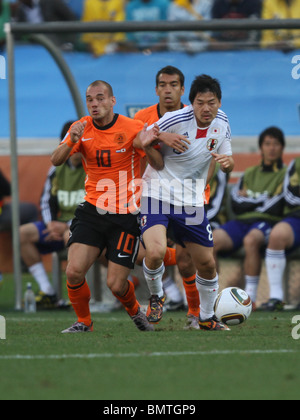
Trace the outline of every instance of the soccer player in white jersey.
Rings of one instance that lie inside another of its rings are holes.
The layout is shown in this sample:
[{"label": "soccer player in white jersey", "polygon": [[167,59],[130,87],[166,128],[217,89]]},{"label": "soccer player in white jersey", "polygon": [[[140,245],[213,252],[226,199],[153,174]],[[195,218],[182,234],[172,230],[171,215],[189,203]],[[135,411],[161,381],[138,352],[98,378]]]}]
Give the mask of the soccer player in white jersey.
[{"label": "soccer player in white jersey", "polygon": [[[233,170],[234,164],[232,156],[230,127],[226,114],[220,110],[222,93],[218,80],[206,75],[201,75],[196,78],[192,84],[189,97],[191,105],[181,110],[165,114],[157,123],[160,130],[159,139],[166,139],[172,132],[184,137],[188,140],[188,146],[182,154],[160,142],[160,150],[164,159],[164,167],[160,172],[148,165],[144,177],[141,211],[141,222],[142,236],[146,249],[146,256],[143,263],[144,274],[151,294],[150,302],[147,313],[148,321],[156,324],[161,320],[163,312],[163,297],[162,278],[164,271],[163,259],[166,251],[167,244],[166,233],[168,225],[171,224],[179,242],[186,247],[192,258],[197,270],[196,282],[200,297],[200,310],[199,325],[201,329],[210,330],[227,330],[228,328],[214,317],[214,303],[218,293],[218,276],[213,255],[213,240],[212,231],[204,210],[203,194],[207,181],[208,170],[212,159],[219,163],[223,172],[228,173]],[[139,140],[147,155],[147,149],[150,145]]]}]

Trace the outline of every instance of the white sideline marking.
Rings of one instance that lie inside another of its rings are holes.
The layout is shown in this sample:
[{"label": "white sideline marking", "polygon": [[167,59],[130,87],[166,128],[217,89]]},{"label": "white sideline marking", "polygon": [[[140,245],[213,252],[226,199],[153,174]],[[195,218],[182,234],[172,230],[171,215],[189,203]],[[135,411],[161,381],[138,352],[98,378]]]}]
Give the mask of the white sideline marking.
[{"label": "white sideline marking", "polygon": [[[74,319],[76,319],[76,315],[72,317],[64,319],[62,318],[50,318],[33,317],[32,318],[30,313],[28,317],[19,317],[21,318],[15,317],[6,317],[7,322],[52,322],[52,323],[57,321],[60,322],[74,322]],[[106,322],[113,321],[111,322],[123,321],[119,318],[112,317],[105,319],[105,321]],[[97,319],[98,318],[93,316],[93,318]]]},{"label": "white sideline marking", "polygon": [[227,350],[221,351],[217,350],[207,351],[200,351],[192,352],[188,351],[178,352],[164,352],[142,353],[120,353],[116,354],[110,353],[88,354],[73,354],[51,355],[4,355],[0,356],[0,360],[48,360],[71,359],[89,359],[122,358],[158,357],[183,356],[209,356],[213,355],[254,354],[266,355],[271,354],[283,354],[300,353],[294,350],[282,349],[277,350],[243,350],[239,351],[235,350]]},{"label": "white sideline marking", "polygon": [[[70,322],[75,319],[71,317],[67,319],[57,318],[53,318],[32,317],[30,315],[27,317],[12,317],[6,316],[6,321],[15,322],[42,322],[67,321],[68,323],[68,319]],[[273,318],[266,317],[266,318],[262,317],[258,317],[252,320],[259,322],[274,320],[275,321],[285,321],[289,318],[281,317],[274,315]],[[119,322],[123,320],[121,318],[111,317],[110,317],[109,318],[105,318],[105,322]],[[96,320],[101,319],[101,314],[92,314],[92,317],[96,319]],[[252,321],[251,317],[249,321]],[[100,315],[100,318],[97,317]]]}]

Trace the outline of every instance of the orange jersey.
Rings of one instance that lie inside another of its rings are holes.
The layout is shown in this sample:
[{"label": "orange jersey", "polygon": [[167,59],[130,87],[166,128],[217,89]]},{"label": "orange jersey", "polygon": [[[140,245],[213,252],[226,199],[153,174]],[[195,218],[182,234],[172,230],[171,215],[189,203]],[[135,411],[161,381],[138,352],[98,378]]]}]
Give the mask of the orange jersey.
[{"label": "orange jersey", "polygon": [[[145,123],[147,123],[149,127],[150,126],[159,120],[162,116],[160,113],[160,109],[159,104],[157,104],[144,109],[142,109],[135,114],[134,119],[136,120],[140,120]],[[181,108],[186,107],[186,105],[181,104]]]},{"label": "orange jersey", "polygon": [[134,117],[135,120],[139,120],[143,122],[148,124],[149,127],[151,125],[158,121],[161,117],[160,113],[159,112],[159,105],[157,104],[141,110],[136,113]]},{"label": "orange jersey", "polygon": [[[94,124],[92,117],[88,116],[81,118],[81,122],[87,121],[84,134],[79,141],[73,148],[71,154],[79,152],[82,154],[82,163],[87,176],[85,183],[85,187],[86,193],[85,200],[97,207],[99,212],[109,212],[117,214],[127,214],[136,212],[139,208],[140,204],[141,187],[140,180],[141,176],[140,169],[140,159],[144,156],[144,152],[140,149],[134,148],[133,141],[138,133],[143,129],[143,123],[139,121],[135,121],[122,115],[115,114],[114,119],[111,124],[105,127],[99,127]],[[70,130],[61,143],[64,144],[70,136]]]}]

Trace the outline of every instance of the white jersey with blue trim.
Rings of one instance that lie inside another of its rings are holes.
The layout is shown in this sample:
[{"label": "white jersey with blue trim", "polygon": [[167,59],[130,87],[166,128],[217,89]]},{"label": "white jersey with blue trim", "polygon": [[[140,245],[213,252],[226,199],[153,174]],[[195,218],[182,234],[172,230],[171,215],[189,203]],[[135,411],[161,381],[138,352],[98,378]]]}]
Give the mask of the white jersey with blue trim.
[{"label": "white jersey with blue trim", "polygon": [[197,138],[198,128],[192,105],[177,111],[166,113],[157,123],[161,131],[165,132],[174,133],[186,136],[191,143],[185,152],[180,153],[160,142],[161,149],[160,150],[164,158],[164,170],[158,171],[148,165],[143,177],[144,181],[143,194],[144,197],[152,197],[158,200],[169,203],[175,206],[203,207],[204,203],[203,197],[209,168],[212,157],[211,152],[232,156],[231,139],[231,132],[229,122],[226,115],[223,111],[219,110],[216,117],[207,129],[206,137],[202,138]]}]

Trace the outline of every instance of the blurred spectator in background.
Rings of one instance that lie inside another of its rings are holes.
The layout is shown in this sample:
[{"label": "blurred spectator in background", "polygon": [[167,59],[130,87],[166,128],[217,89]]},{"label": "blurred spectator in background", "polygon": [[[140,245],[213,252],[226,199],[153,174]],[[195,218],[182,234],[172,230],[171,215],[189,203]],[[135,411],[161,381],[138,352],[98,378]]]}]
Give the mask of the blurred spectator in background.
[{"label": "blurred spectator in background", "polygon": [[[12,230],[12,204],[9,202],[5,202],[5,197],[10,197],[11,193],[11,188],[10,183],[3,174],[0,169],[0,224],[1,230]],[[37,219],[38,215],[38,211],[35,205],[31,203],[21,202],[20,205],[20,224],[28,223]]]},{"label": "blurred spectator in background", "polygon": [[69,7],[70,10],[72,10],[76,17],[76,18],[80,20],[82,17],[83,13],[83,9],[85,1],[86,0],[64,0],[65,4]]},{"label": "blurred spectator in background", "polygon": [[[168,17],[168,11],[170,4],[170,0],[132,0],[127,3],[126,10],[126,21],[133,21],[146,22],[155,21],[165,21]],[[167,34],[158,32],[136,32],[134,33],[128,33],[127,38],[133,49],[142,50],[152,49],[153,50],[163,50],[167,48]]]},{"label": "blurred spectator in background", "polygon": [[[293,29],[278,29],[276,30],[269,30],[263,31],[261,43],[262,47],[267,48],[276,48],[284,50],[289,50],[297,48],[300,48],[300,31]],[[300,0],[264,0],[262,8],[262,19],[300,19]]]},{"label": "blurred spectator in background", "polygon": [[0,52],[3,51],[5,44],[5,40],[6,36],[4,30],[4,25],[5,23],[10,21],[10,5],[8,0],[0,0]]},{"label": "blurred spectator in background", "polygon": [[245,289],[253,303],[253,309],[256,304],[257,293],[262,265],[262,252],[267,244],[272,227],[282,219],[284,204],[283,186],[286,170],[283,160],[283,155],[285,144],[285,136],[281,129],[274,127],[269,127],[260,134],[258,142],[262,158],[261,164],[247,168],[237,183],[231,191],[231,204],[235,217],[220,227],[214,230],[214,250],[216,261],[218,254],[224,252],[229,254],[238,250],[243,246],[245,253],[244,263]]},{"label": "blurred spectator in background", "polygon": [[[183,21],[207,19],[211,19],[211,12],[213,0],[173,0],[169,8],[168,15],[168,21]],[[205,50],[210,40],[210,33],[206,32],[201,32],[197,33],[191,32],[170,32],[168,36],[169,38],[169,46],[170,50],[183,51],[190,53],[194,53]]]},{"label": "blurred spectator in background", "polygon": [[[75,15],[63,0],[19,0],[16,15],[16,22],[26,22],[36,24],[46,22],[69,21],[76,21],[77,19]],[[71,49],[73,44],[76,42],[76,35],[72,34],[51,34],[47,35],[55,44],[65,49]]]},{"label": "blurred spectator in background", "polygon": [[[85,0],[82,21],[86,22],[97,21],[109,21],[118,22],[125,20],[125,7],[124,0]],[[83,43],[87,44],[88,48],[92,53],[96,57],[106,53],[109,53],[121,50],[124,46],[124,43],[126,39],[125,34],[121,33],[87,33],[82,35],[82,39]]]},{"label": "blurred spectator in background", "polygon": [[[261,14],[261,0],[215,0],[212,10],[212,19],[233,19],[256,18],[260,18]],[[251,46],[256,44],[258,40],[258,31],[224,31],[222,32],[214,33],[214,37],[217,41],[221,41],[223,45],[219,43],[217,45],[222,49],[228,49],[235,48],[238,46],[237,42],[243,42],[242,48],[247,43]]]},{"label": "blurred spectator in background", "polygon": [[[270,289],[270,299],[260,307],[262,309],[268,311],[284,310],[284,288],[283,283],[287,262],[287,256],[293,251],[300,246],[300,159],[299,157],[290,162],[284,181],[284,195],[285,201],[284,218],[278,223],[274,227],[271,232],[265,257],[266,268]],[[300,309],[300,303],[297,308]]]}]

